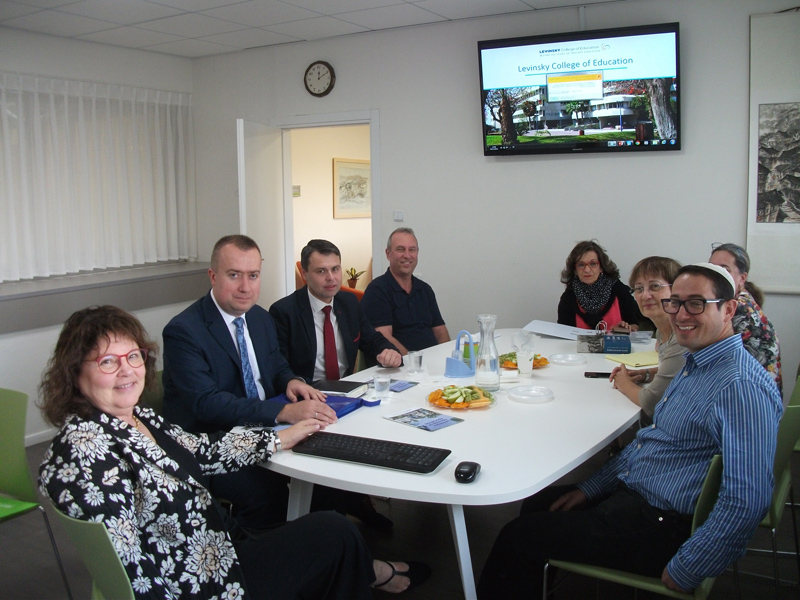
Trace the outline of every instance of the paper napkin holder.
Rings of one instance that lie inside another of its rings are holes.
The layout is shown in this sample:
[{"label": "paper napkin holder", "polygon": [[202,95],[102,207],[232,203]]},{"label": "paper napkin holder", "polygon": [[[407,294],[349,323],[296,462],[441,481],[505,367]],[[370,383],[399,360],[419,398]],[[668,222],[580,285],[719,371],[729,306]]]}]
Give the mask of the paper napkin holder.
[{"label": "paper napkin holder", "polygon": [[[446,358],[445,376],[452,378],[463,378],[470,377],[475,375],[475,366],[474,343],[471,335],[467,330],[463,330],[458,333],[456,340],[456,345],[451,357]],[[461,357],[461,342],[462,334],[467,336],[469,341],[468,345],[469,351],[469,365],[465,364]]]}]

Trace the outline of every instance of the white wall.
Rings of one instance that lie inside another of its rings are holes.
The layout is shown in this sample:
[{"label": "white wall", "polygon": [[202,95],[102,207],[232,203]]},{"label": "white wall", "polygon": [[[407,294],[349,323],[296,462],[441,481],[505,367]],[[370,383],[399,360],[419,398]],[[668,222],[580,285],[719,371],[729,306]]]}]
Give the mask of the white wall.
[{"label": "white wall", "polygon": [[20,73],[96,82],[124,84],[162,90],[192,92],[192,59],[144,51],[110,46],[103,44],[73,40],[0,27],[0,70]]},{"label": "white wall", "polygon": [[336,127],[320,127],[296,129],[291,131],[292,184],[301,186],[301,196],[293,198],[294,246],[294,260],[300,260],[300,252],[309,240],[315,238],[327,239],[337,245],[342,255],[342,269],[354,267],[359,271],[366,270],[371,256],[371,218],[333,219],[332,158],[370,160],[370,141],[368,124]]},{"label": "white wall", "polygon": [[[236,171],[233,121],[237,116],[268,123],[271,118],[376,109],[380,111],[381,206],[372,211],[384,236],[394,228],[392,209],[404,209],[407,225],[416,229],[421,247],[419,274],[434,286],[450,330],[477,329],[475,314],[490,311],[499,314],[498,327],[520,325],[534,318],[554,320],[562,287],[557,278],[569,251],[577,240],[596,237],[620,266],[624,279],[635,262],[646,255],[665,254],[685,263],[707,259],[712,241],[745,242],[747,194],[749,15],[790,8],[795,0],[706,0],[702,2],[643,0],[587,6],[585,13],[587,29],[673,21],[681,22],[681,67],[683,151],[663,155],[519,157],[487,158],[481,154],[481,123],[476,43],[480,40],[579,29],[577,7],[414,27],[262,49],[196,60],[194,78],[201,250],[236,226],[234,206]],[[794,318],[798,297],[769,295],[765,306],[783,341],[783,370],[792,376],[800,357],[800,320]],[[336,90],[321,100],[303,90],[302,75],[308,64],[317,59],[328,60],[337,70]],[[385,257],[376,256],[375,271],[382,272]],[[758,282],[758,264],[751,275]]]}]

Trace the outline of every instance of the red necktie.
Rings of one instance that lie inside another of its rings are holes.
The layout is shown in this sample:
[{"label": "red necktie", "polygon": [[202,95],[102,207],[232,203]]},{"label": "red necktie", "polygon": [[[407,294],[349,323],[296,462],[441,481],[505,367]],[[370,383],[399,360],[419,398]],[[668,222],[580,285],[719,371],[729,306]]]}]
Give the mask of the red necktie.
[{"label": "red necktie", "polygon": [[326,374],[326,378],[330,380],[337,380],[340,378],[339,373],[339,367],[334,332],[330,316],[331,306],[326,306],[322,308],[325,316],[323,331],[324,343],[324,358]]}]

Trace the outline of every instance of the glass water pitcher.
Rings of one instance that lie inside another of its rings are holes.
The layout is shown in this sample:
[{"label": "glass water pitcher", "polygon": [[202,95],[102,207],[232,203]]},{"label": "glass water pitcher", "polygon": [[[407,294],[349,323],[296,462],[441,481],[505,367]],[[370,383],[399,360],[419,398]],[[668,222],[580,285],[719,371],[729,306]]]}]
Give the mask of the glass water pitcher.
[{"label": "glass water pitcher", "polygon": [[487,391],[495,391],[500,389],[499,354],[494,339],[494,332],[497,316],[490,314],[478,315],[477,319],[480,324],[480,341],[476,363],[475,381],[477,386]]}]

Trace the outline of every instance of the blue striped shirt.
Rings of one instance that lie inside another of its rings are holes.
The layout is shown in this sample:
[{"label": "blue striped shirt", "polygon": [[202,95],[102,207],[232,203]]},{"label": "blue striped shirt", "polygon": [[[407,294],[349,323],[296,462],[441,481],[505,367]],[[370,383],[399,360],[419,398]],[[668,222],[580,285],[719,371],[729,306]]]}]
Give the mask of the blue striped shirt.
[{"label": "blue striped shirt", "polygon": [[639,431],[634,441],[590,479],[578,486],[591,500],[610,494],[621,481],[640,494],[654,507],[689,515],[693,513],[711,458],[716,454],[722,453],[724,468],[719,497],[709,518],[680,548],[667,566],[670,576],[683,589],[692,590],[705,578],[719,575],[732,562],[743,554],[746,544],[768,509],[773,489],[773,465],[778,423],[783,411],[781,397],[774,382],[760,364],[744,349],[739,335],[733,335],[695,353],[686,353],[685,367],[673,380],[655,409],[653,425]]}]

